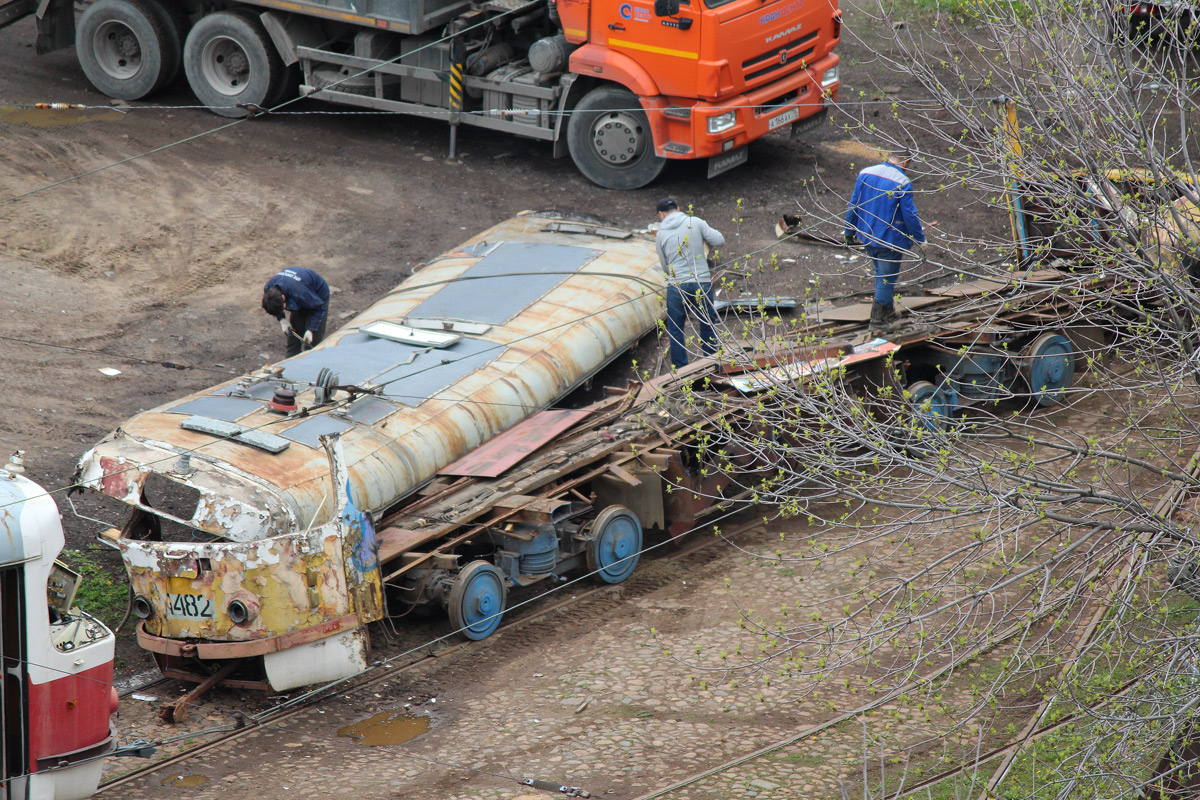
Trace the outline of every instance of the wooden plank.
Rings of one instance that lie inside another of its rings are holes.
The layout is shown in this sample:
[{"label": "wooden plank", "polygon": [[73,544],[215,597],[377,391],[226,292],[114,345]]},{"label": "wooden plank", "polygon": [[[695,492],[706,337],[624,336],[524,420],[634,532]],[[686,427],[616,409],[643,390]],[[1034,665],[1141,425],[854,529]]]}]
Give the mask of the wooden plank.
[{"label": "wooden plank", "polygon": [[417,531],[395,527],[388,527],[377,532],[377,537],[380,563],[386,563],[407,552],[426,543],[433,531]]},{"label": "wooden plank", "polygon": [[973,281],[928,290],[928,294],[946,298],[962,298],[979,296],[990,292],[994,293],[1008,287],[1009,283],[985,279]]},{"label": "wooden plank", "polygon": [[439,474],[492,478],[497,477],[526,458],[560,433],[589,416],[591,412],[585,409],[574,410],[563,409],[542,411],[477,448],[441,470]]}]

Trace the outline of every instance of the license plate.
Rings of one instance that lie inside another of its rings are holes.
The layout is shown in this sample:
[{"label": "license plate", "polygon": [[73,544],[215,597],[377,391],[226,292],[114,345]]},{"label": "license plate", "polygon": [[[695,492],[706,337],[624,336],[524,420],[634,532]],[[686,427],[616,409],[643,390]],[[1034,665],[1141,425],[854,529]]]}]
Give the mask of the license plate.
[{"label": "license plate", "polygon": [[201,595],[187,594],[168,594],[166,615],[171,618],[198,620],[207,620],[215,618],[215,610],[211,599]]},{"label": "license plate", "polygon": [[786,124],[796,121],[799,117],[799,108],[792,108],[769,119],[768,124],[769,130],[774,130]]},{"label": "license plate", "polygon": [[748,148],[744,146],[740,148],[720,155],[714,156],[709,159],[708,172],[708,177],[711,178],[748,161]]}]

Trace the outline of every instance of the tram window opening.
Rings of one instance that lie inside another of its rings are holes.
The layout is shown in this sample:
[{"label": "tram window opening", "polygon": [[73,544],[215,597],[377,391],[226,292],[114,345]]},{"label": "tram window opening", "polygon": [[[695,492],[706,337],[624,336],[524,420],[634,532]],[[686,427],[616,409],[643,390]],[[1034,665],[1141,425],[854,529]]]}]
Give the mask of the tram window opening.
[{"label": "tram window opening", "polygon": [[165,514],[178,519],[189,520],[194,516],[200,501],[200,492],[193,487],[178,483],[158,473],[149,473],[143,485],[142,496],[146,504]]}]

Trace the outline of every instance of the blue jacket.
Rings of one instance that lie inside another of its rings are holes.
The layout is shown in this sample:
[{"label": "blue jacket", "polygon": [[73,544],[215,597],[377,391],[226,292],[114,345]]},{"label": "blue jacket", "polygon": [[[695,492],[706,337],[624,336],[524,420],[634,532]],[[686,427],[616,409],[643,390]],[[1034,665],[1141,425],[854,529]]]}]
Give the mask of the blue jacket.
[{"label": "blue jacket", "polygon": [[273,287],[279,287],[286,297],[286,310],[291,311],[305,310],[310,312],[307,328],[315,334],[326,316],[330,294],[328,284],[319,274],[310,269],[298,267],[289,267],[269,279],[264,287],[264,293]]},{"label": "blue jacket", "polygon": [[858,175],[846,215],[845,234],[854,234],[866,245],[898,250],[909,250],[915,242],[924,242],[925,238],[912,195],[912,184],[900,168],[888,162],[863,169]]}]

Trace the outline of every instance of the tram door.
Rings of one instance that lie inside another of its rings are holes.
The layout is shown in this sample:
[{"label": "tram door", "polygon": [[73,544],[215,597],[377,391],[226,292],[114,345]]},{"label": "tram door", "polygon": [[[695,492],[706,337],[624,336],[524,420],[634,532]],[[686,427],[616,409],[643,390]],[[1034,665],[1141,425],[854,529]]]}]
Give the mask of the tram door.
[{"label": "tram door", "polygon": [[25,641],[24,572],[22,566],[0,568],[0,680],[0,800],[16,800],[25,796],[26,781],[24,777],[28,761],[26,747],[26,710],[27,701],[25,687],[26,662]]}]

